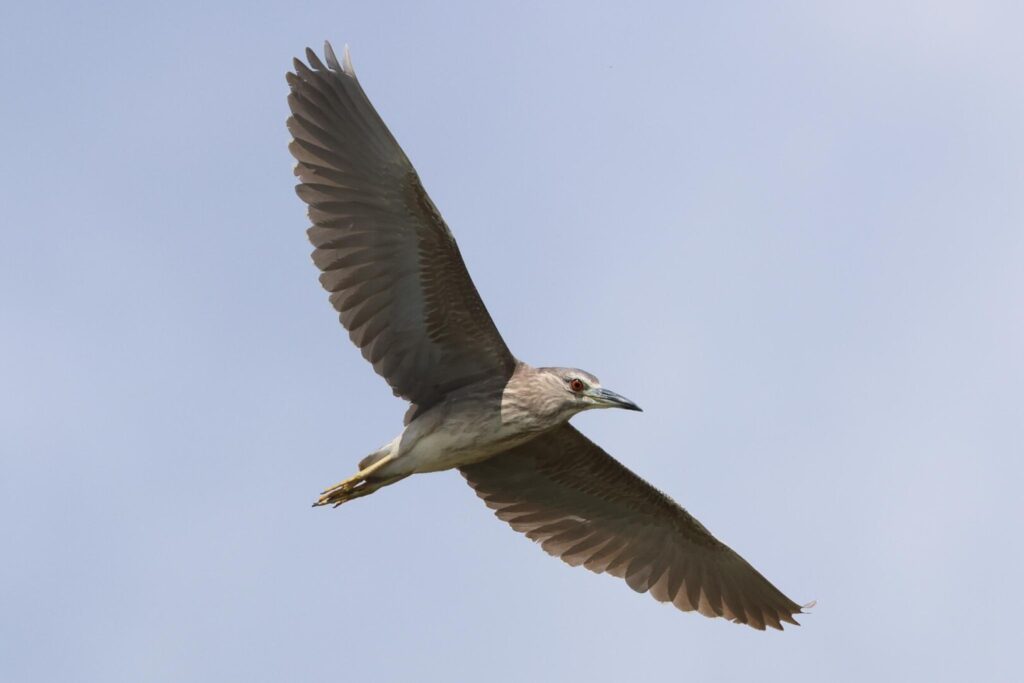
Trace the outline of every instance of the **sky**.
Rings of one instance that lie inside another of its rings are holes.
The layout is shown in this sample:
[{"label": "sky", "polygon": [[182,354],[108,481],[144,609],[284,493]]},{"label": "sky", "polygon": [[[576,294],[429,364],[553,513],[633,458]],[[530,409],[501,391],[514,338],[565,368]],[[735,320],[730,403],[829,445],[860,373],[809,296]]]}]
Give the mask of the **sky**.
[{"label": "sky", "polygon": [[[183,2],[5,3],[0,11],[0,531],[0,679],[6,681],[611,680],[1009,680],[1019,675],[1024,464],[1024,14],[1018,4],[978,2],[759,3]],[[527,363],[583,367],[646,410],[584,413],[573,424],[680,503],[797,602],[819,601],[798,628],[766,633],[662,606],[616,579],[565,566],[498,522],[454,471],[417,476],[336,510],[309,507],[322,488],[351,474],[358,459],[398,433],[405,408],[351,345],[318,283],[287,149],[285,73],[296,55],[326,39],[350,46],[361,81],[455,233],[476,284],[512,351]]]}]

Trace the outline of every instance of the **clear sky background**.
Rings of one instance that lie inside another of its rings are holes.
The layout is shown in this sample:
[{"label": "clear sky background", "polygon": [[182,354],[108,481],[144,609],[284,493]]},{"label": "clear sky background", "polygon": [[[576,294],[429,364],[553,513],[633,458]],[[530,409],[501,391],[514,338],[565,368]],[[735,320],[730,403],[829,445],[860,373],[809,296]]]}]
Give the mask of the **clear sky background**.
[{"label": "clear sky background", "polygon": [[[501,3],[290,2],[4,3],[0,21],[0,668],[2,681],[246,681],[1008,680],[1019,676],[1024,465],[1024,16],[1017,3]],[[496,520],[455,472],[419,476],[338,510],[309,508],[321,488],[351,474],[357,459],[399,432],[404,408],[349,343],[317,281],[287,150],[285,73],[293,56],[325,39],[351,44],[360,80],[416,166],[455,234],[478,287],[512,350],[528,363],[581,366],[646,409],[580,415],[574,424],[686,507],[796,601],[820,601],[799,629],[766,633],[686,613],[633,593],[621,581],[566,567]]]}]

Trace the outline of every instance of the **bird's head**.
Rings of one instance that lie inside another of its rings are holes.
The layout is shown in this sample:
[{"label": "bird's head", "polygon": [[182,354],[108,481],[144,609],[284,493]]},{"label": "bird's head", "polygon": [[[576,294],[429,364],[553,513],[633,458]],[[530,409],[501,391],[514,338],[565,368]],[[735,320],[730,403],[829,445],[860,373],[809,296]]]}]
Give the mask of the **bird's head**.
[{"label": "bird's head", "polygon": [[587,410],[601,408],[620,408],[630,410],[641,411],[641,408],[632,401],[617,393],[602,387],[597,377],[585,371],[574,368],[549,367],[538,369],[538,376],[549,399],[560,405],[562,411],[573,414]]}]

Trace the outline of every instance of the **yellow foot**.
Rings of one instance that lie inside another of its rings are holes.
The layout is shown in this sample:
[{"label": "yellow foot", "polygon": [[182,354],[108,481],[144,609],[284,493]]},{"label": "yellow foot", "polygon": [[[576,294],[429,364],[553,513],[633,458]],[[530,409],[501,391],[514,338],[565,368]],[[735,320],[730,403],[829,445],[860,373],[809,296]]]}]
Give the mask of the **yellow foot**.
[{"label": "yellow foot", "polygon": [[[364,481],[366,477],[359,473],[322,491],[320,501],[335,494],[341,494],[350,491]],[[318,504],[322,504],[318,500]]]},{"label": "yellow foot", "polygon": [[393,477],[362,482],[344,489],[339,488],[340,484],[324,492],[313,507],[331,504],[336,507],[348,501],[368,495],[383,487],[390,485],[404,478],[409,475],[401,475]]},{"label": "yellow foot", "polygon": [[401,479],[405,475],[383,479],[379,479],[372,482],[367,479],[380,469],[393,460],[393,456],[387,456],[362,470],[355,475],[324,490],[313,507],[332,504],[336,507],[347,501],[370,494],[382,487]]},{"label": "yellow foot", "polygon": [[350,500],[367,495],[380,487],[364,481],[348,486],[337,485],[323,492],[316,502],[314,503],[314,507],[332,504],[336,507]]}]

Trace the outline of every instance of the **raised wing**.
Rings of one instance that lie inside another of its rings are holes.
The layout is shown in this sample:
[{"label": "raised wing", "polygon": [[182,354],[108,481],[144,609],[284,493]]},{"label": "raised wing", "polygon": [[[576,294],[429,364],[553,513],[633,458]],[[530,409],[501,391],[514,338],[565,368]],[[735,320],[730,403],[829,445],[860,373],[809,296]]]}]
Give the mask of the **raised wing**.
[{"label": "raised wing", "polygon": [[781,622],[797,624],[793,617],[802,610],[729,547],[717,540],[709,531],[679,505],[647,483],[567,424],[538,438],[485,461],[460,468],[467,481],[499,518],[540,544],[544,550],[570,564],[624,578],[630,587],[687,611],[696,610],[708,617],[722,617],[763,630],[768,626],[781,630]]},{"label": "raised wing", "polygon": [[322,272],[320,279],[351,338],[395,392],[425,410],[451,390],[487,377],[511,375],[515,362],[473,285],[453,236],[426,193],[415,170],[371,104],[357,80],[346,50],[344,66],[340,65],[329,43],[325,45],[326,67],[311,50],[305,51],[309,66],[295,59],[293,73],[288,73],[290,117],[287,124],[294,138],[289,148],[296,160],[297,193],[308,205],[312,226],[307,233],[315,248],[312,259]]}]

